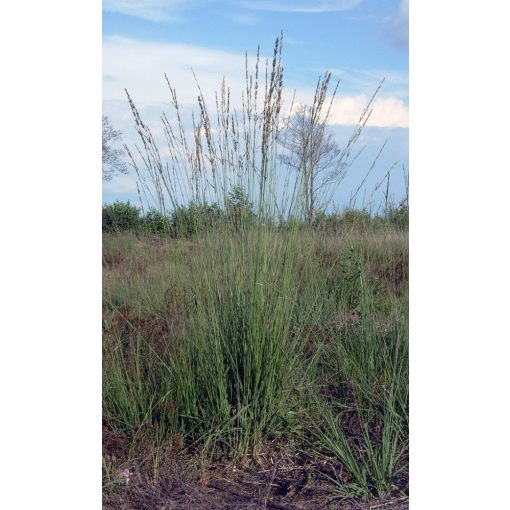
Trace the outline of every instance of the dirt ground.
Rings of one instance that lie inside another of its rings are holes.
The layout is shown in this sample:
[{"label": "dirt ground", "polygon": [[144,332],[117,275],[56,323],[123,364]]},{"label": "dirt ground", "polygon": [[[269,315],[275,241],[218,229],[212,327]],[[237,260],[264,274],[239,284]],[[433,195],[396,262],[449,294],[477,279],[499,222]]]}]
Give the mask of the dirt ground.
[{"label": "dirt ground", "polygon": [[116,480],[105,487],[103,499],[103,509],[109,510],[271,510],[408,510],[409,505],[407,496],[394,495],[382,500],[376,500],[363,503],[342,499],[330,486],[315,480],[310,480],[306,465],[302,469],[276,465],[272,470],[257,471],[248,469],[236,470],[231,467],[216,467],[201,472],[198,468],[174,460],[160,465],[156,484],[151,480],[152,475],[147,468],[132,473],[128,470],[118,471]]}]

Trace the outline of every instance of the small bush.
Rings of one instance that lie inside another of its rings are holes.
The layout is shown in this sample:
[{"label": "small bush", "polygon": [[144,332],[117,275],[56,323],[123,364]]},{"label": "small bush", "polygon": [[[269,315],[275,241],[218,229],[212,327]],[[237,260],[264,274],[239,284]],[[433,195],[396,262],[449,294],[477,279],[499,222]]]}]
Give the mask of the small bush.
[{"label": "small bush", "polygon": [[239,231],[244,226],[253,224],[256,216],[253,210],[253,205],[243,187],[239,185],[235,185],[228,195],[225,208],[227,224],[231,225],[235,231]]},{"label": "small bush", "polygon": [[172,213],[170,221],[172,236],[177,237],[193,238],[207,231],[211,230],[221,222],[223,217],[223,212],[216,203],[211,204],[199,204],[195,202],[191,202],[187,207],[181,206]]},{"label": "small bush", "polygon": [[403,230],[408,229],[409,225],[409,209],[406,203],[402,202],[398,207],[392,207],[386,212],[385,219],[392,225],[398,228]]},{"label": "small bush", "polygon": [[342,225],[345,227],[351,227],[358,228],[360,227],[365,228],[369,226],[371,222],[371,216],[369,211],[365,210],[350,209],[346,209],[341,216],[340,220]]},{"label": "small bush", "polygon": [[342,212],[338,212],[326,213],[322,211],[315,213],[311,227],[315,230],[319,230],[330,234],[339,232],[348,229],[365,229],[371,226],[373,220],[369,211],[365,210],[347,209]]},{"label": "small bush", "polygon": [[312,229],[324,231],[330,233],[335,233],[341,230],[342,226],[342,219],[340,214],[336,213],[327,214],[327,213],[320,211],[314,215],[314,218],[312,224]]},{"label": "small bush", "polygon": [[135,231],[139,229],[141,224],[140,210],[135,206],[131,205],[129,201],[125,202],[116,201],[112,204],[103,205],[102,212],[102,228],[104,232],[115,232],[129,230]]},{"label": "small bush", "polygon": [[143,218],[143,226],[146,231],[152,234],[163,235],[168,235],[171,231],[171,222],[169,217],[163,214],[159,211],[157,209],[151,208],[145,215]]}]

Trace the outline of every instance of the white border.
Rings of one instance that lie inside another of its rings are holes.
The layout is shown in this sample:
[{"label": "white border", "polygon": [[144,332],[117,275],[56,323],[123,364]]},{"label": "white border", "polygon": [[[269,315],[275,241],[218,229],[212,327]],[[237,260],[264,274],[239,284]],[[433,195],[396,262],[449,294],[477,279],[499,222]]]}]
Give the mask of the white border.
[{"label": "white border", "polygon": [[508,394],[509,353],[508,298],[509,285],[508,228],[509,175],[508,162],[508,93],[510,89],[508,70],[508,17],[501,2],[427,1],[413,0],[410,11],[410,134],[411,216],[410,235],[411,313],[411,510],[495,509],[507,508],[509,499]]},{"label": "white border", "polygon": [[2,222],[1,277],[2,344],[0,378],[1,398],[1,417],[0,507],[8,509],[100,509],[101,505],[101,234],[100,226],[101,190],[99,137],[101,106],[101,2],[37,1],[3,2],[1,17],[2,77],[0,81],[1,94],[2,190],[0,201]]}]

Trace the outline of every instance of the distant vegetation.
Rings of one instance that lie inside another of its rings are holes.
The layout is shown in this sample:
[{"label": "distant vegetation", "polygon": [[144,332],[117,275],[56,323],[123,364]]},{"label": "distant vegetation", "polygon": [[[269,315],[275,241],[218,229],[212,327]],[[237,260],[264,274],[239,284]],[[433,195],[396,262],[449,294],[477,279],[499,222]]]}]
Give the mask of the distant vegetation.
[{"label": "distant vegetation", "polygon": [[[117,202],[103,205],[103,213],[102,226],[103,232],[131,232],[152,234],[174,238],[184,237],[189,238],[196,237],[206,232],[214,230],[218,225],[228,223],[240,225],[241,217],[245,223],[250,216],[255,223],[255,215],[251,206],[247,206],[247,195],[233,197],[227,209],[222,209],[216,202],[210,205],[193,203],[166,214],[162,213],[155,208],[151,208],[145,213],[139,208],[129,202]],[[296,226],[301,229],[314,229],[319,231],[338,234],[354,228],[360,230],[369,230],[373,231],[392,228],[404,230],[408,229],[408,206],[402,203],[398,206],[392,206],[383,214],[373,216],[368,210],[352,209],[346,209],[341,212],[326,213],[322,212],[316,213],[310,223],[282,219],[275,221],[275,228],[281,231]]]}]

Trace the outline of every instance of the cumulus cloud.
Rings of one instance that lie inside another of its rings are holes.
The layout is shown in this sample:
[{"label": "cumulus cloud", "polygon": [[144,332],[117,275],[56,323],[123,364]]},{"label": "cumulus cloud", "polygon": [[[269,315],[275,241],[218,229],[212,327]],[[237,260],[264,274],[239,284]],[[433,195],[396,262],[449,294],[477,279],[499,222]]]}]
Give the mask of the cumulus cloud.
[{"label": "cumulus cloud", "polygon": [[[409,113],[408,108],[403,101],[393,97],[380,97],[375,100],[372,105],[372,113],[366,126],[375,127],[402,127],[407,128],[409,125]],[[333,105],[329,121],[330,124],[337,125],[349,125],[356,124],[359,120],[361,114],[369,101],[369,97],[365,95],[359,95],[355,96],[347,96],[336,99]]]}]

